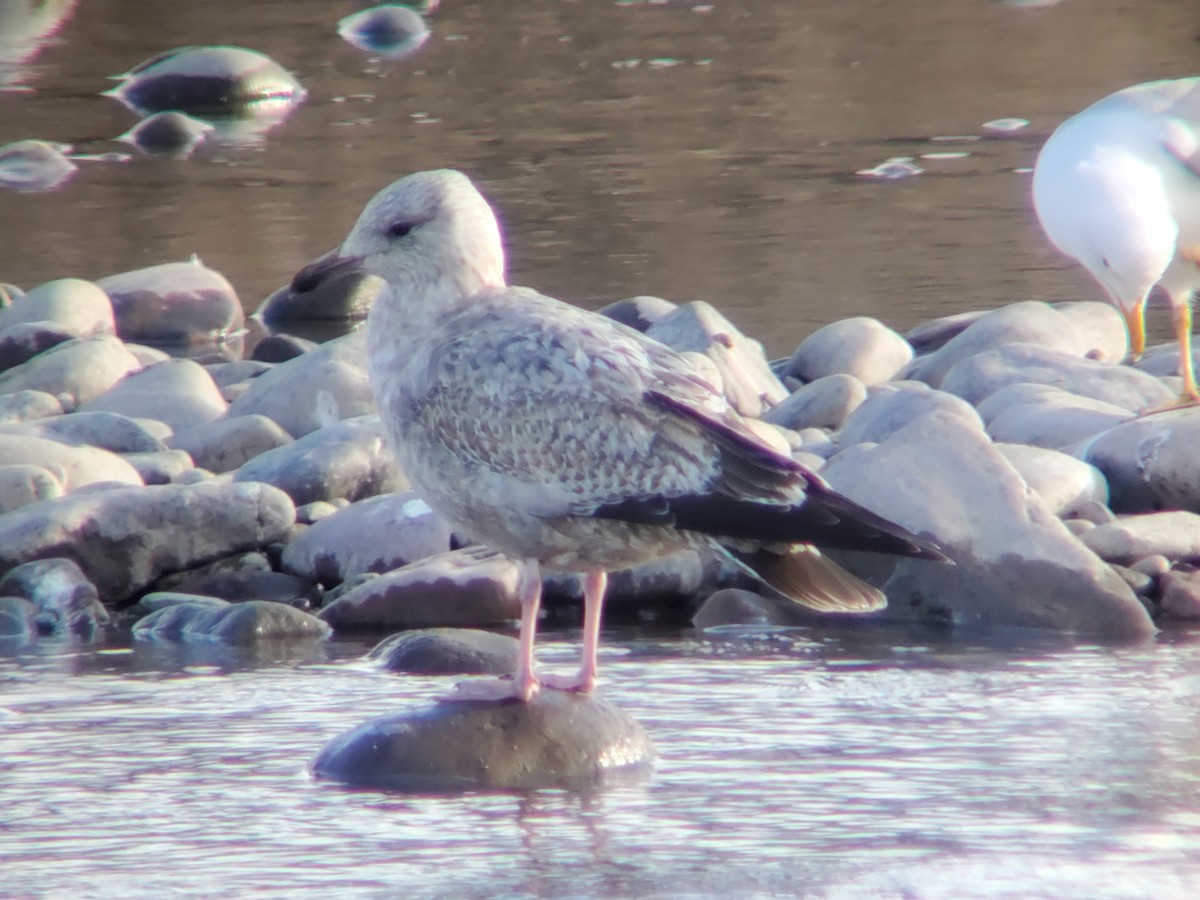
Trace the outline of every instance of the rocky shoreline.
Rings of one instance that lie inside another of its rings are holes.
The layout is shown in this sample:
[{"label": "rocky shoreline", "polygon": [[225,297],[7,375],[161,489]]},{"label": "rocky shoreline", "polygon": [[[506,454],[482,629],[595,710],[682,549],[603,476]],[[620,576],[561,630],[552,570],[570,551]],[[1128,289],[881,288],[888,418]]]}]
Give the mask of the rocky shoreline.
[{"label": "rocky shoreline", "polygon": [[[459,536],[410,490],[385,443],[368,383],[361,328],[319,345],[281,335],[244,360],[227,338],[243,326],[241,308],[228,282],[195,261],[122,274],[96,284],[69,278],[20,292],[0,312],[0,639],[20,644],[54,632],[92,639],[108,628],[131,627],[135,640],[245,642],[322,639],[335,631],[495,628],[519,616],[514,565]],[[1200,619],[1200,471],[1193,462],[1200,439],[1200,409],[1143,412],[1172,404],[1178,392],[1172,345],[1153,349],[1136,365],[1124,364],[1128,344],[1121,317],[1107,303],[1025,303],[928,322],[904,336],[871,318],[839,320],[806,337],[789,359],[772,362],[711,305],[635,297],[605,312],[692,356],[742,413],[761,419],[762,431],[846,495],[942,545],[956,565],[839,555],[840,562],[885,590],[890,606],[868,619],[958,630],[1040,629],[1114,640],[1141,639],[1172,620]],[[744,576],[690,552],[614,576],[607,615],[712,626],[744,624],[819,624],[821,617],[757,593]],[[227,349],[208,363],[173,356],[140,341],[164,334]],[[547,578],[547,613],[570,622],[581,596],[576,577]],[[453,632],[440,632],[421,645],[424,656],[470,659]]]}]

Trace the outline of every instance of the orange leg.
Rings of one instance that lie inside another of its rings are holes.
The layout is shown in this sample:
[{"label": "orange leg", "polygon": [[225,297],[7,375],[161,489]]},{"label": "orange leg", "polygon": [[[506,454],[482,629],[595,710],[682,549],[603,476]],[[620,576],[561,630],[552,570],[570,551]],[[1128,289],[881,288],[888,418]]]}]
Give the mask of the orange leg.
[{"label": "orange leg", "polygon": [[1173,305],[1173,318],[1176,338],[1180,348],[1179,374],[1183,376],[1183,384],[1179,402],[1180,406],[1200,404],[1200,392],[1197,388],[1191,345],[1192,321],[1192,308],[1187,296]]},{"label": "orange leg", "polygon": [[1136,362],[1142,355],[1145,349],[1146,336],[1145,327],[1145,310],[1147,297],[1143,296],[1133,307],[1127,310],[1122,307],[1119,308],[1126,323],[1130,342],[1130,354],[1132,361]]}]

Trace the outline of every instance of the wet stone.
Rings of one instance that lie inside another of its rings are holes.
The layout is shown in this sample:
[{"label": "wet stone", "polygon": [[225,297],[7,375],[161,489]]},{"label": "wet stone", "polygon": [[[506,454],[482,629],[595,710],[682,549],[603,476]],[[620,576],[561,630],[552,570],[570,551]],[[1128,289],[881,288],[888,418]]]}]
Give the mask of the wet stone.
[{"label": "wet stone", "polygon": [[241,466],[234,475],[235,481],[259,481],[273,484],[288,493],[296,504],[301,505],[318,500],[345,498],[352,501],[406,488],[408,484],[384,438],[383,426],[376,415],[337,422],[307,434],[292,443],[264,452]]},{"label": "wet stone", "polygon": [[359,629],[400,629],[422,627],[478,627],[503,623],[519,618],[521,609],[518,593],[519,572],[515,563],[481,548],[467,548],[425,559],[360,583],[339,595],[319,612],[319,616],[339,631]]},{"label": "wet stone", "polygon": [[96,283],[76,278],[64,278],[43,283],[32,289],[10,306],[0,310],[0,339],[17,325],[55,326],[64,333],[76,337],[89,337],[99,334],[115,334],[114,311],[107,295]]},{"label": "wet stone", "polygon": [[262,414],[272,419],[294,437],[301,437],[330,423],[330,413],[335,420],[375,414],[376,408],[365,367],[365,332],[361,330],[330,341],[299,357],[276,365],[253,380],[247,390],[229,404],[228,416]]},{"label": "wet stone", "polygon": [[234,604],[251,600],[266,600],[296,606],[306,605],[307,599],[313,592],[314,584],[311,580],[284,573],[251,569],[243,571],[221,571],[187,574],[171,581],[174,591],[217,598]]},{"label": "wet stone", "polygon": [[834,374],[815,380],[798,389],[777,405],[765,411],[762,417],[764,421],[796,430],[813,427],[836,429],[841,427],[849,416],[867,398],[867,391],[863,383],[853,376],[846,374]]},{"label": "wet stone", "polygon": [[22,597],[8,596],[0,596],[0,642],[18,641],[23,642],[33,639],[37,635],[36,608],[30,601]]},{"label": "wet stone", "polygon": [[307,352],[316,348],[317,344],[310,340],[291,335],[279,334],[265,337],[255,345],[251,358],[256,361],[275,363],[283,362],[300,356]]},{"label": "wet stone", "polygon": [[180,344],[209,342],[216,337],[231,334],[244,326],[244,314],[235,290],[225,277],[193,257],[191,261],[166,263],[101,278],[98,283],[111,299],[116,319],[117,332],[125,341]]},{"label": "wet stone", "polygon": [[4,432],[27,434],[64,443],[90,446],[116,453],[138,453],[157,452],[167,448],[142,422],[119,413],[100,411],[88,411],[42,418],[22,426],[19,430],[4,428]]},{"label": "wet stone", "polygon": [[26,139],[0,146],[0,187],[27,192],[40,192],[52,190],[66,183],[77,172],[77,166],[65,155],[63,146],[40,140]]},{"label": "wet stone", "polygon": [[414,712],[388,715],[369,721],[331,740],[310,765],[314,776],[358,787],[406,791],[510,790],[557,787],[584,788],[615,780],[639,780],[647,776],[656,754],[648,735],[634,719],[601,697],[542,689],[529,703],[445,701]]},{"label": "wet stone", "polygon": [[616,301],[598,310],[599,313],[641,332],[645,332],[658,321],[678,308],[677,304],[659,297],[644,295]]},{"label": "wet stone", "polygon": [[243,415],[223,418],[176,432],[166,442],[173,448],[187,452],[197,465],[217,473],[233,471],[266,452],[292,443],[294,439],[274,421],[263,415]]},{"label": "wet stone", "polygon": [[140,368],[140,362],[124,345],[120,339],[110,335],[98,335],[90,338],[69,340],[55,346],[24,363],[0,374],[0,394],[26,390],[38,390],[60,397],[65,394],[70,398],[72,408],[105,392],[128,374]]},{"label": "wet stone", "polygon": [[877,320],[866,317],[853,317],[827,324],[814,332],[799,345],[782,372],[810,383],[834,375],[848,375],[869,386],[893,379],[913,358],[912,348],[903,337]]},{"label": "wet stone", "polygon": [[285,535],[294,520],[294,507],[285,493],[265,484],[222,484],[211,481],[189,486],[114,487],[101,491],[85,491],[34,504],[0,516],[0,570],[48,556],[67,555],[78,564],[105,602],[121,604],[133,598],[167,573],[193,567],[205,561],[270,544]]},{"label": "wet stone", "polygon": [[234,645],[243,645],[266,641],[299,640],[317,640],[327,638],[332,631],[329,626],[312,615],[284,604],[259,599],[236,604],[188,603],[173,603],[162,607],[142,618],[134,626],[133,635],[140,640],[203,641]]},{"label": "wet stone", "polygon": [[183,430],[212,421],[223,415],[227,406],[212,378],[202,366],[191,360],[175,359],[133,372],[105,392],[80,405],[79,412],[105,411],[144,418],[153,418],[163,422],[173,431]]},{"label": "wet stone", "polygon": [[363,321],[386,283],[378,277],[351,270],[340,270],[325,275],[318,280],[299,283],[294,282],[278,289],[263,301],[253,315],[270,328],[285,331],[298,323],[323,322],[339,322],[346,323]]},{"label": "wet stone", "polygon": [[1200,514],[1184,511],[1163,512],[1124,516],[1109,524],[1099,526],[1082,537],[1083,542],[1099,556],[1108,561],[1128,565],[1151,554],[1160,555],[1172,561],[1200,561]]},{"label": "wet stone", "polygon": [[1174,570],[1163,575],[1160,581],[1161,597],[1160,604],[1164,614],[1175,619],[1195,620],[1200,619],[1200,571],[1190,570]]},{"label": "wet stone", "polygon": [[66,633],[89,639],[109,622],[109,614],[101,603],[96,588],[76,563],[67,558],[46,558],[14,566],[0,579],[0,595],[25,597],[35,607],[38,630],[43,634]]},{"label": "wet stone", "polygon": [[8,393],[0,394],[0,425],[17,423],[56,416],[63,414],[63,407],[58,398],[52,394],[38,390],[18,390]]},{"label": "wet stone", "polygon": [[286,571],[328,584],[335,584],[367,572],[382,573],[451,550],[451,526],[412,491],[404,491],[365,499],[349,505],[321,519],[285,548],[281,564]]},{"label": "wet stone", "polygon": [[30,322],[17,324],[0,331],[0,371],[5,371],[26,362],[49,349],[75,337],[69,330],[58,324],[47,322]]},{"label": "wet stone", "polygon": [[461,628],[434,628],[408,631],[387,638],[372,649],[367,657],[388,671],[429,675],[509,675],[516,670],[519,641],[514,637],[484,630]]},{"label": "wet stone", "polygon": [[215,129],[211,123],[175,110],[150,114],[116,139],[130,144],[145,153],[181,156],[189,155]]},{"label": "wet stone", "polygon": [[52,499],[64,493],[63,485],[55,473],[40,465],[30,464],[0,465],[0,515],[42,500]]},{"label": "wet stone", "polygon": [[[143,485],[142,478],[135,468],[119,455],[96,447],[71,445],[29,434],[0,433],[0,466],[25,465],[39,466],[53,472],[65,491],[72,491],[90,484],[112,482],[133,485]],[[62,478],[57,478],[57,472],[62,472]]]}]

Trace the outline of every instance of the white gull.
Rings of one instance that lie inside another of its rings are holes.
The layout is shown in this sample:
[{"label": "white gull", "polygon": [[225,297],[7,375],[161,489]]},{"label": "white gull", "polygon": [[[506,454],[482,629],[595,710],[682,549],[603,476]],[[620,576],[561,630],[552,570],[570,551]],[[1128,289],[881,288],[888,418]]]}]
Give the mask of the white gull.
[{"label": "white gull", "polygon": [[[460,686],[468,697],[530,699],[541,685],[589,692],[595,688],[601,608],[608,574],[681,549],[697,548],[728,555],[773,589],[808,607],[825,612],[869,612],[886,604],[882,594],[824,557],[814,544],[944,560],[935,547],[834,492],[821,478],[762,440],[685,357],[623,325],[524,288],[506,286],[501,232],[490,206],[465,174],[446,170],[412,174],[385,188],[369,202],[340,248],[296,275],[303,282],[348,266],[360,266],[388,282],[368,318],[368,364],[379,410],[402,468],[428,505],[470,536],[519,563],[522,612],[518,669],[511,681]],[[534,643],[543,568],[584,574],[584,644],[580,669],[574,677],[539,676],[534,669]]]},{"label": "white gull", "polygon": [[1033,203],[1046,235],[1059,250],[1078,261],[1097,280],[1127,321],[1134,358],[1141,355],[1145,344],[1144,309],[1152,289],[1159,284],[1167,295],[1180,352],[1179,372],[1183,377],[1180,405],[1200,402],[1191,357],[1191,295],[1200,285],[1200,77],[1144,83],[1110,94],[1061,124],[1046,142],[1038,158],[1033,177]]}]

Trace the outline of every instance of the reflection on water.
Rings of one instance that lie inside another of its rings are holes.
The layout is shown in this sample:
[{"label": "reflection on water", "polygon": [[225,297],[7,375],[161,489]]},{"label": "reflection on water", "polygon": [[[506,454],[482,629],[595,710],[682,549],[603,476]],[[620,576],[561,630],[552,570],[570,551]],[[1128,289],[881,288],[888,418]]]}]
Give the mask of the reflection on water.
[{"label": "reflection on water", "polygon": [[[372,716],[423,703],[447,689],[448,680],[377,673],[356,660],[365,645],[339,643],[298,658],[200,662],[116,645],[99,654],[62,644],[0,661],[0,790],[4,801],[0,843],[6,880],[33,895],[67,892],[84,884],[101,897],[211,888],[281,897],[306,888],[374,896],[709,896],[716,895],[1048,896],[1050,886],[1067,895],[1184,897],[1200,874],[1200,645],[1191,638],[1123,649],[1043,643],[994,648],[911,641],[902,635],[826,634],[803,630],[729,634],[713,638],[616,639],[606,643],[607,694],[647,726],[662,756],[649,783],[581,795],[556,790],[512,795],[410,796],[350,791],[308,779],[302,768],[326,739]],[[551,664],[567,665],[577,651],[571,643],[550,641],[545,655]]]},{"label": "reflection on water", "polygon": [[[453,0],[431,18],[432,36],[411,58],[393,62],[368,57],[336,35],[336,21],[350,10],[316,0],[150,4],[92,0],[84,5],[20,3],[16,7],[69,13],[59,32],[19,69],[24,92],[0,92],[0,142],[29,137],[71,143],[87,152],[126,149],[113,141],[135,121],[120,105],[100,95],[114,75],[163,50],[194,44],[233,43],[266,53],[302,80],[309,100],[257,147],[204,146],[189,160],[137,157],[126,163],[89,163],[65,190],[33,198],[0,191],[0,280],[28,286],[65,274],[93,277],[198,255],[231,279],[250,310],[306,262],[339,241],[366,200],[389,181],[415,169],[455,165],[479,179],[504,216],[515,280],[590,306],[641,293],[712,301],[777,355],[790,351],[811,329],[841,316],[867,313],[904,329],[930,316],[1031,298],[1096,297],[1095,285],[1049,248],[1032,218],[1026,174],[1043,137],[1065,116],[1117,88],[1154,77],[1179,77],[1197,68],[1195,0],[1073,0],[1034,10],[976,0],[912,0],[899,7],[870,0],[746,0],[716,4]],[[951,151],[966,155],[918,160],[924,174],[893,183],[854,177],[889,158]],[[1031,127],[1005,138],[982,125],[1006,117],[1029,118]],[[954,146],[935,138],[971,138]]]}]

